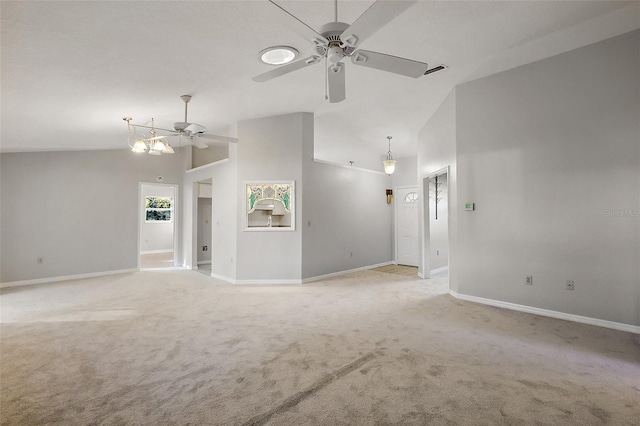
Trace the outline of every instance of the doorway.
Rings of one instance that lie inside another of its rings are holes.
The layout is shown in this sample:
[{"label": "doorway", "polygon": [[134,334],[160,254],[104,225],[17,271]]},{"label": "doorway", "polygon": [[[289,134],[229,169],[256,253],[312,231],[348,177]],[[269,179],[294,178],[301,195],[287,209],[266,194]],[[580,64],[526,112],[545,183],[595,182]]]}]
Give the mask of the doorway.
[{"label": "doorway", "polygon": [[413,266],[417,267],[419,262],[419,233],[418,229],[419,211],[419,199],[417,187],[413,186],[409,187],[396,187],[394,191],[396,195],[395,211],[396,223],[396,263],[399,265]]},{"label": "doorway", "polygon": [[196,267],[197,271],[207,275],[211,275],[212,251],[211,252],[212,237],[212,179],[201,181],[195,184],[196,210],[195,232],[196,238]]},{"label": "doorway", "polygon": [[140,219],[139,224],[139,259],[138,264],[140,269],[151,269],[170,268],[176,266],[176,254],[175,250],[176,238],[176,224],[177,186],[164,184],[140,183],[139,190]]},{"label": "doorway", "polygon": [[426,235],[428,239],[425,243],[425,266],[428,265],[428,270],[426,276],[433,278],[448,278],[449,254],[449,198],[448,191],[449,185],[448,172],[448,168],[434,173],[425,178],[424,182],[424,186],[428,195],[428,203],[425,204],[425,223]]}]

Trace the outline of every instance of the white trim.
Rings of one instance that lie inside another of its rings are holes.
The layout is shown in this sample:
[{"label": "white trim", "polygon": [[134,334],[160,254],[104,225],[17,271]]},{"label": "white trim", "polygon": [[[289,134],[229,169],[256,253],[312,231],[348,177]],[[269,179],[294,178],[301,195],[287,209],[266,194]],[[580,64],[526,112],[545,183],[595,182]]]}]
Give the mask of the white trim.
[{"label": "white trim", "polygon": [[235,279],[230,278],[225,276],[219,275],[212,272],[210,275],[212,278],[217,279],[233,284],[235,284]]},{"label": "white trim", "polygon": [[17,281],[0,283],[0,288],[8,288],[24,286],[57,282],[64,281],[75,280],[120,274],[138,272],[139,268],[126,269],[109,271],[89,273],[54,277],[36,279]]},{"label": "white trim", "polygon": [[188,269],[183,266],[166,266],[168,267],[163,267],[143,268],[138,269],[142,272],[153,272],[157,271],[178,270],[183,270]]},{"label": "white trim", "polygon": [[210,260],[203,260],[201,261],[197,261],[197,265],[206,264],[210,264],[213,262]]},{"label": "white trim", "polygon": [[248,279],[244,280],[235,280],[234,284],[239,285],[294,285],[298,285],[302,283],[300,279],[289,279],[283,280],[275,279],[261,280]]},{"label": "white trim", "polygon": [[365,266],[348,270],[336,272],[318,276],[306,278],[301,280],[299,279],[270,279],[266,280],[258,279],[251,279],[239,280],[220,275],[211,272],[211,277],[217,279],[233,284],[240,285],[282,285],[303,284],[317,281],[351,273],[362,271],[393,264],[393,262],[389,261],[387,262]]},{"label": "white trim", "polygon": [[331,166],[349,169],[350,170],[355,170],[360,171],[377,174],[386,175],[384,172],[380,171],[351,166],[352,165],[345,165],[318,159],[313,159],[313,163],[314,162]]},{"label": "white trim", "polygon": [[217,279],[233,284],[238,285],[282,285],[301,284],[301,280],[297,279],[292,280],[290,279],[283,280],[275,279],[264,280],[258,279],[251,279],[239,280],[224,276],[216,274],[212,272],[210,277]]},{"label": "white trim", "polygon": [[449,289],[449,292],[454,298],[496,307],[548,317],[564,320],[591,325],[613,329],[632,333],[636,334],[640,334],[640,326],[638,326],[583,316],[550,310],[507,302],[462,294]]},{"label": "white trim", "polygon": [[171,249],[163,249],[161,250],[155,250],[141,251],[140,253],[141,255],[148,254],[153,254],[166,253],[173,252],[173,250]]},{"label": "white trim", "polygon": [[422,279],[426,278],[425,277],[423,273],[419,272],[418,273],[418,277]]},{"label": "white trim", "polygon": [[322,275],[313,277],[306,278],[302,280],[302,284],[321,280],[347,274],[376,268],[390,265],[395,264],[391,261],[387,261],[389,262],[385,262],[377,264],[365,266],[348,270],[341,271]]},{"label": "white trim", "polygon": [[447,264],[446,266],[445,266],[431,270],[430,273],[431,274],[436,274],[442,272],[447,271],[449,267]]},{"label": "white trim", "polygon": [[190,169],[185,171],[186,174],[192,173],[214,167],[226,162],[230,161],[227,157],[226,159],[219,160],[208,164]]}]

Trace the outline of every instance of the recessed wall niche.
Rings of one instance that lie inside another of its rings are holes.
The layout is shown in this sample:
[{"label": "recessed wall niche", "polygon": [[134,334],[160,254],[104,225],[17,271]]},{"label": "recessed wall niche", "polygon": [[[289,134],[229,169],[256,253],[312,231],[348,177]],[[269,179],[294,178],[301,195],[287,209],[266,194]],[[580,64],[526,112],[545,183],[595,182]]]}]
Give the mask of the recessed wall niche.
[{"label": "recessed wall niche", "polygon": [[246,209],[245,220],[245,231],[291,231],[295,230],[295,196],[294,181],[266,181],[262,182],[245,182]]}]

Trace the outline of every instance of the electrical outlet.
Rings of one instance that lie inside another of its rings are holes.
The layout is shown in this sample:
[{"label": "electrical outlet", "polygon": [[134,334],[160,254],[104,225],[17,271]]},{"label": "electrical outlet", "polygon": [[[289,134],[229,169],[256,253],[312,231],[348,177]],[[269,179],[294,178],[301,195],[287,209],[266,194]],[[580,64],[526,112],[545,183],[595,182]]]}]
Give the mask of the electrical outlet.
[{"label": "electrical outlet", "polygon": [[40,257],[38,258],[37,259],[37,263],[39,264],[43,264],[43,259],[44,258]]},{"label": "electrical outlet", "polygon": [[439,250],[436,250],[436,256],[439,256],[440,252]]},{"label": "electrical outlet", "polygon": [[572,280],[567,280],[566,283],[566,290],[574,290],[574,281]]},{"label": "electrical outlet", "polygon": [[202,251],[206,251],[204,252],[208,251],[208,247],[209,246],[206,245],[202,246]]},{"label": "electrical outlet", "polygon": [[526,276],[526,280],[525,284],[528,285],[533,285],[533,276]]}]

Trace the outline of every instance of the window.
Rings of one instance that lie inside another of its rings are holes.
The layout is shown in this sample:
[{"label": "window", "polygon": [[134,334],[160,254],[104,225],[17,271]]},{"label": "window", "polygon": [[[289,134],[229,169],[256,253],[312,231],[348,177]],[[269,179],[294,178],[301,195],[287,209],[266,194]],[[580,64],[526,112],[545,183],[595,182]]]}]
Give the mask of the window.
[{"label": "window", "polygon": [[417,203],[419,199],[418,200],[418,196],[416,192],[411,192],[407,194],[404,199],[404,203]]},{"label": "window", "polygon": [[145,199],[145,222],[149,223],[152,222],[172,222],[173,198],[169,197],[163,197],[147,196]]}]

